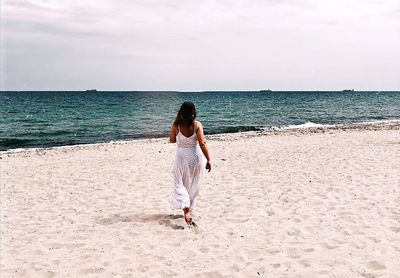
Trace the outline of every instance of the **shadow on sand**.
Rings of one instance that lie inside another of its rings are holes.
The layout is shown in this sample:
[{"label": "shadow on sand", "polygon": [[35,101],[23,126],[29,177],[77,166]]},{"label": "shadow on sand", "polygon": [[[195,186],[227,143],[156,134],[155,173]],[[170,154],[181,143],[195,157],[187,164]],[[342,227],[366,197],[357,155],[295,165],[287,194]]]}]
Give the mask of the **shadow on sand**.
[{"label": "shadow on sand", "polygon": [[102,225],[111,225],[120,222],[129,222],[144,223],[148,223],[155,222],[159,224],[175,230],[183,230],[184,228],[183,226],[172,223],[171,221],[176,219],[183,218],[183,215],[165,214],[153,214],[149,215],[143,214],[128,214],[124,215],[118,214],[114,214],[108,217],[99,219],[97,222]]}]

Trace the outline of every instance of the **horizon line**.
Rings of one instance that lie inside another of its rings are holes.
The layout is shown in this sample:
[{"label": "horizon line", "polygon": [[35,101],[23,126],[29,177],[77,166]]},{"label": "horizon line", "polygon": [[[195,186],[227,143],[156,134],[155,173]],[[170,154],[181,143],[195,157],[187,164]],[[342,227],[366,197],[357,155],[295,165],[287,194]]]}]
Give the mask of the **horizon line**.
[{"label": "horizon line", "polygon": [[189,91],[183,90],[107,90],[87,89],[82,90],[0,90],[0,92],[141,92],[146,93],[144,92],[169,93],[197,93],[220,92],[258,92],[262,93],[285,92],[349,92],[347,93],[356,92],[400,92],[400,89],[390,90],[357,90],[353,89],[331,90],[274,90],[270,89],[250,90],[198,90],[200,91],[192,90],[187,90]]}]

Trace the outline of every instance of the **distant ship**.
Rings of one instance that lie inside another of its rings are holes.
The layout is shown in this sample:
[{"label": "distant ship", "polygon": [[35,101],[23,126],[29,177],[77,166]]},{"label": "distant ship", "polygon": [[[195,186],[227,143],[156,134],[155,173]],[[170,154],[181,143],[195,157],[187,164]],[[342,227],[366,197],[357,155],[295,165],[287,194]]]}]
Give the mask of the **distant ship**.
[{"label": "distant ship", "polygon": [[97,92],[97,90],[95,89],[88,89],[90,90],[86,90],[86,92]]},{"label": "distant ship", "polygon": [[269,93],[273,91],[269,89],[265,90],[261,90],[258,92],[263,93]]},{"label": "distant ship", "polygon": [[354,92],[354,89],[344,89],[346,90],[342,90],[342,92]]}]

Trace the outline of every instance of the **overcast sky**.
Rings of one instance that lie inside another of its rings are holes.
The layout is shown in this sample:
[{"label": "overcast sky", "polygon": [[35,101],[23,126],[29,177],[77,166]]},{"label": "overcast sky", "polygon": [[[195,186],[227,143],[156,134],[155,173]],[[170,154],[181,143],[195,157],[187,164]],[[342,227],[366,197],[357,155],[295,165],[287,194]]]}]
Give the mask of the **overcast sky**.
[{"label": "overcast sky", "polygon": [[83,90],[94,88],[101,90],[179,90],[186,91],[209,90],[256,90],[269,88],[275,90],[340,90],[351,87],[357,90],[400,90],[400,0],[207,0],[52,0],[1,0],[1,90]]}]

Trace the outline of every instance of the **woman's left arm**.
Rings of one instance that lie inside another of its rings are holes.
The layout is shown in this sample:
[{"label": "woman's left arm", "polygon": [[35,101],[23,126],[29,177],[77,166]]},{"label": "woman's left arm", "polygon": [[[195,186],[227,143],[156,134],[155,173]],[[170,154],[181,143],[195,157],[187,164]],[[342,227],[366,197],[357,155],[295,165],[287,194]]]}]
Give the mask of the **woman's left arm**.
[{"label": "woman's left arm", "polygon": [[198,120],[197,122],[197,130],[196,132],[199,144],[202,151],[207,160],[206,167],[209,173],[211,170],[211,161],[209,151],[206,144],[206,140],[204,134],[202,125]]},{"label": "woman's left arm", "polygon": [[173,123],[171,129],[170,133],[170,137],[169,142],[171,143],[175,143],[176,141],[176,133],[177,135],[176,130],[177,128],[176,127]]}]

